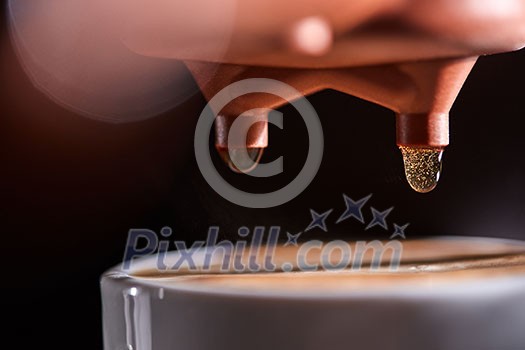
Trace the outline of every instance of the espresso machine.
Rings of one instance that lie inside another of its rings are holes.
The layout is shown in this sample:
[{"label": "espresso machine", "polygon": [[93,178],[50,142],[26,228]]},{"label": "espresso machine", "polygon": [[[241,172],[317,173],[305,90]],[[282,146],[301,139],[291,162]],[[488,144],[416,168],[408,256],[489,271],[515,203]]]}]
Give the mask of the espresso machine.
[{"label": "espresso machine", "polygon": [[[240,5],[232,3],[218,5],[206,1],[178,12],[175,3],[144,10],[143,4],[131,5],[124,43],[132,50],[142,55],[181,60],[185,63],[207,100],[235,81],[252,78],[276,79],[292,86],[304,97],[326,89],[336,90],[381,105],[395,112],[397,143],[403,154],[406,177],[411,187],[418,192],[429,192],[435,187],[440,176],[442,152],[449,143],[449,112],[464,82],[479,56],[519,49],[525,45],[525,26],[523,4],[518,1],[506,2],[395,1],[371,4],[339,2],[320,3],[316,1],[285,4],[255,1],[244,2]],[[247,169],[236,169],[229,156],[242,157],[241,152],[227,152],[229,128],[235,119],[241,116],[265,122],[267,111],[242,115],[247,111],[257,108],[275,109],[297,97],[253,93],[236,99],[217,112],[215,145],[227,164],[235,171],[247,172],[256,165],[249,162]],[[249,130],[246,144],[232,144],[232,149],[246,147],[253,160],[257,161],[268,142],[267,127],[260,126]]]},{"label": "espresso machine", "polygon": [[[517,51],[525,46],[525,0],[445,0],[317,1],[197,0],[190,2],[167,0],[58,1],[10,0],[11,35],[20,61],[36,87],[61,105],[87,117],[120,123],[144,121],[178,106],[196,92],[186,89],[191,84],[202,96],[202,105],[182,117],[196,121],[177,135],[192,134],[195,158],[183,173],[176,204],[169,207],[179,230],[161,227],[130,231],[122,264],[106,271],[101,278],[104,350],[239,349],[378,349],[520,350],[525,347],[522,325],[525,320],[525,245],[522,241],[491,238],[440,237],[413,239],[406,227],[432,233],[447,222],[460,232],[480,232],[480,226],[470,228],[444,210],[463,206],[463,202],[445,192],[451,181],[437,187],[454,119],[466,117],[450,111],[480,57]],[[363,144],[345,148],[346,135],[335,140],[320,125],[333,124],[328,130],[350,135],[353,118],[363,121],[380,135],[375,142],[392,132],[401,154],[387,166],[401,170],[407,180],[384,200],[377,194],[400,179],[381,175],[379,190],[365,180],[351,183],[357,194],[337,193],[340,209],[332,204],[331,172],[353,179],[373,162],[346,161],[345,155],[374,153],[384,145]],[[286,144],[309,151],[305,164],[292,167],[301,174],[312,158],[315,169],[289,192],[265,196],[266,186],[258,181],[267,177],[269,160],[280,157],[278,147]],[[287,119],[274,118],[294,107],[301,114],[312,115],[309,100],[317,98],[315,118],[304,118],[309,136],[306,142],[274,136],[273,129],[287,129]],[[356,117],[339,106],[322,110],[319,105],[327,93],[356,97],[350,102],[364,105]],[[321,185],[314,183],[326,143],[325,156],[335,158],[344,165],[324,172]],[[497,119],[493,115],[470,118],[469,132],[476,133],[475,124]],[[229,183],[257,189],[249,193],[225,188],[221,175]],[[387,109],[390,119],[368,120],[367,110],[381,114]],[[495,140],[483,134],[477,148],[486,149]],[[375,248],[388,258],[386,263],[376,261]],[[147,247],[136,245],[130,236],[148,241]],[[351,267],[339,265],[349,255],[354,263]],[[511,238],[523,238],[518,224]],[[456,172],[454,181],[469,181]],[[439,198],[439,205],[428,205],[432,198]],[[91,51],[103,54],[90,61]],[[283,225],[278,239],[274,226]],[[69,29],[80,28],[71,39]],[[398,215],[390,221],[395,204]],[[352,222],[347,232],[339,228]],[[202,157],[213,147],[216,153]],[[308,195],[311,184],[318,189]]]},{"label": "espresso machine", "polygon": [[[412,189],[423,193],[431,191],[439,181],[443,151],[449,143],[449,111],[479,56],[517,50],[525,45],[522,2],[518,1],[449,2],[385,0],[375,4],[336,2],[307,2],[284,4],[256,1],[227,1],[220,4],[204,0],[189,4],[172,1],[158,1],[153,7],[140,0],[114,2],[63,6],[59,12],[39,1],[28,6],[25,1],[10,1],[12,23],[11,32],[27,71],[37,85],[56,101],[85,115],[115,122],[128,122],[150,117],[178,104],[169,95],[183,95],[186,82],[181,69],[169,64],[170,60],[184,63],[205,98],[209,100],[232,83],[251,78],[275,79],[294,88],[280,95],[265,93],[251,93],[238,97],[215,113],[215,145],[220,155],[233,171],[247,173],[255,168],[268,144],[267,113],[303,96],[309,96],[324,90],[336,90],[390,109],[396,116],[396,141],[403,155],[406,177]],[[228,135],[233,122],[240,116],[254,128],[248,128],[245,142],[229,140]],[[72,40],[66,32],[75,25],[79,27],[75,33],[78,43],[70,46],[59,44]],[[156,62],[129,58],[129,51],[144,57],[161,58]],[[105,60],[89,61],[94,52],[106,52]],[[77,67],[101,67],[91,70]]]}]

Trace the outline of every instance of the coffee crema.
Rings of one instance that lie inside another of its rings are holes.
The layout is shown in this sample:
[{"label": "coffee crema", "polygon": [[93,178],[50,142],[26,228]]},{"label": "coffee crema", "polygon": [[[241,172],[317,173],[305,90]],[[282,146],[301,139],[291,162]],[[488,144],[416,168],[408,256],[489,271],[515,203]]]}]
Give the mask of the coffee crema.
[{"label": "coffee crema", "polygon": [[[473,238],[438,238],[430,239],[409,240],[402,242],[403,249],[399,267],[394,270],[386,263],[375,269],[369,268],[374,254],[371,250],[365,252],[361,269],[346,268],[333,271],[320,268],[316,271],[302,271],[295,265],[290,273],[279,270],[272,272],[261,271],[248,273],[225,272],[214,269],[207,273],[192,272],[187,270],[175,271],[160,271],[143,266],[130,274],[132,278],[162,286],[203,291],[224,292],[246,292],[290,293],[298,292],[312,294],[395,291],[432,290],[460,288],[477,285],[489,286],[497,277],[502,283],[516,278],[525,279],[525,243],[495,239]],[[293,260],[301,247],[280,246],[275,249],[273,259],[276,266]],[[312,264],[321,259],[321,255],[312,253],[308,260]],[[334,254],[333,260],[341,258]]]}]

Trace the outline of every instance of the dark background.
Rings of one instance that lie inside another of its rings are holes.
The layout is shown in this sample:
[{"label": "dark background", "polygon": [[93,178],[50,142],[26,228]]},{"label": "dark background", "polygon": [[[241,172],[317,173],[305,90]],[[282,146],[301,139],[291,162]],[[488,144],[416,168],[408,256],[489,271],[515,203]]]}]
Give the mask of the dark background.
[{"label": "dark background", "polygon": [[[318,175],[310,187],[292,202],[275,209],[255,210],[241,208],[226,202],[208,187],[196,167],[192,147],[195,122],[205,103],[201,95],[197,94],[169,113],[138,123],[113,125],[95,121],[72,113],[55,104],[34,88],[17,61],[6,35],[5,22],[2,18],[0,69],[0,223],[3,263],[2,309],[17,348],[50,347],[54,349],[101,349],[101,321],[98,279],[103,271],[121,261],[129,228],[147,228],[158,231],[162,226],[171,226],[178,240],[202,239],[210,225],[220,225],[222,237],[234,239],[239,226],[279,225],[293,233],[303,230],[310,221],[309,208],[320,212],[333,208],[334,212],[328,223],[332,229],[328,235],[316,229],[303,236],[309,238],[334,236],[351,240],[364,234],[374,238],[388,238],[388,233],[378,227],[363,233],[363,226],[354,220],[334,228],[333,224],[344,208],[342,192],[356,199],[372,193],[371,205],[380,210],[395,206],[388,223],[410,223],[406,236],[440,235],[492,236],[525,239],[525,51],[481,58],[457,100],[451,115],[451,144],[445,153],[443,177],[437,189],[426,196],[413,192],[404,179],[401,158],[395,144],[394,117],[390,111],[334,91],[325,91],[308,98],[322,119],[325,136],[325,157]],[[281,132],[271,129],[271,145],[264,159],[284,155],[287,174],[296,174],[304,160],[306,143],[304,126],[292,108],[284,106],[285,130]],[[263,183],[232,174],[217,161],[224,176],[244,188],[258,191],[286,184],[287,175]],[[365,210],[365,220],[371,220],[370,211]]]}]

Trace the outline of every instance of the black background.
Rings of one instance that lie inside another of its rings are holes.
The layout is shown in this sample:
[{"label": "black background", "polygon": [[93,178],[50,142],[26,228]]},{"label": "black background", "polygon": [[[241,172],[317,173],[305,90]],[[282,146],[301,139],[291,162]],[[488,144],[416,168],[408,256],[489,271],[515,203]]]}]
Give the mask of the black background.
[{"label": "black background", "polygon": [[[387,238],[389,233],[377,227],[364,233],[362,225],[354,221],[335,227],[333,223],[344,208],[342,192],[356,199],[372,193],[371,205],[380,210],[395,207],[389,218],[389,225],[410,223],[407,236],[438,235],[492,236],[525,239],[525,51],[481,58],[465,85],[451,113],[451,144],[445,153],[443,177],[437,189],[428,195],[414,194],[404,179],[400,155],[395,145],[394,117],[390,111],[334,91],[324,91],[308,98],[322,119],[325,137],[325,157],[317,177],[306,191],[290,203],[274,209],[252,210],[231,205],[209,189],[196,167],[192,147],[195,122],[205,103],[201,95],[197,94],[169,113],[138,123],[114,125],[94,121],[72,113],[55,104],[34,88],[17,61],[6,35],[5,21],[2,19],[0,70],[0,226],[3,258],[2,309],[17,348],[49,347],[56,349],[101,349],[101,321],[98,279],[103,271],[121,261],[128,230],[132,228],[146,228],[158,231],[163,226],[173,227],[176,239],[190,241],[204,238],[209,225],[220,225],[222,237],[234,239],[239,226],[279,225],[293,233],[303,230],[310,221],[309,208],[320,212],[334,208],[329,222],[330,234],[315,229],[302,237],[307,238],[334,236],[351,239],[364,234],[374,238]],[[290,106],[281,109],[285,116],[285,132],[271,130],[271,146],[265,156],[266,161],[283,154],[287,173],[296,174],[304,160],[306,141],[304,126]],[[264,183],[232,174],[217,162],[225,177],[245,188],[260,190],[280,186],[287,181],[286,175]],[[367,208],[365,218],[368,222],[372,216]]]}]

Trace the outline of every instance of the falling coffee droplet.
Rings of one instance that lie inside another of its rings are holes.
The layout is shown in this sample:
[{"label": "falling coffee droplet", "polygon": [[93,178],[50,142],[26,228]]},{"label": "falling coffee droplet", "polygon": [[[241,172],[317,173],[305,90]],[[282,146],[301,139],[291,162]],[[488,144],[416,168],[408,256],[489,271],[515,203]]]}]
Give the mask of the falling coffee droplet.
[{"label": "falling coffee droplet", "polygon": [[221,149],[217,150],[223,160],[229,167],[233,171],[237,173],[247,173],[255,169],[259,163],[263,153],[264,148],[248,148],[244,150],[242,149]]},{"label": "falling coffee droplet", "polygon": [[406,178],[411,187],[416,191],[420,193],[427,193],[433,190],[436,186],[441,174],[443,149],[441,148],[422,148],[401,146],[400,149],[402,153],[403,157]]}]

